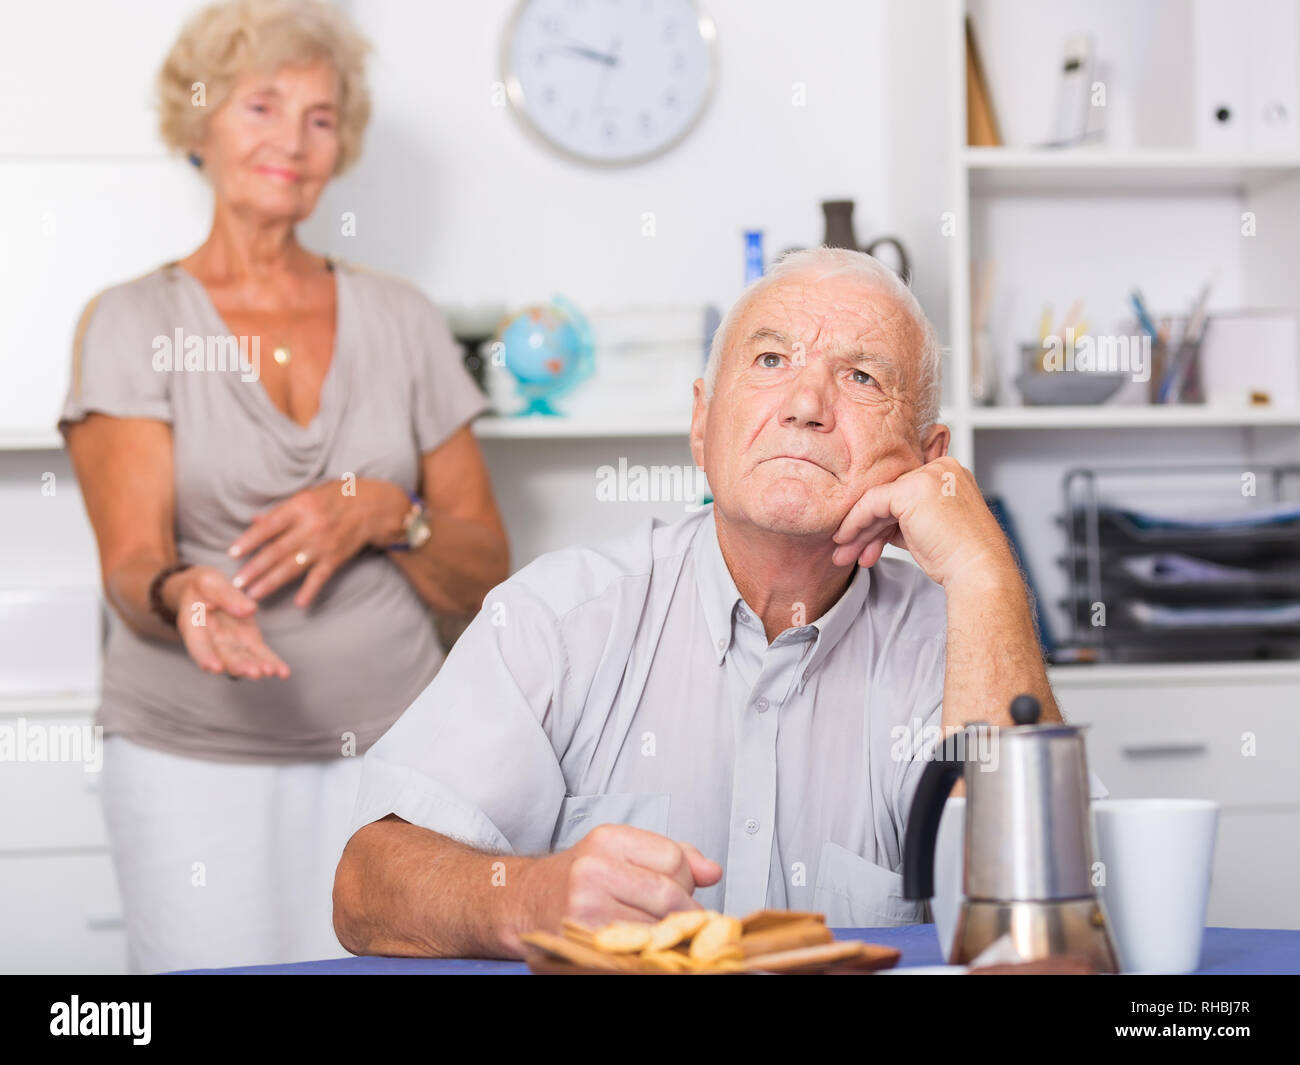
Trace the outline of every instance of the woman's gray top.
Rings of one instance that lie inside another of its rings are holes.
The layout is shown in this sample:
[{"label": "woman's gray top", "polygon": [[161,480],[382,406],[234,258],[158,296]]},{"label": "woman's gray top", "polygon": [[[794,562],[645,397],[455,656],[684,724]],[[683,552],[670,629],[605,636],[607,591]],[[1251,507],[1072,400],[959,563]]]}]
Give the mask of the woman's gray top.
[{"label": "woman's gray top", "polygon": [[[463,366],[458,347],[437,309],[416,287],[398,279],[336,261],[336,343],[315,419],[301,427],[274,405],[253,372],[251,350],[241,367],[225,325],[201,282],[173,263],[102,292],[85,308],[74,343],[72,378],[59,429],[93,412],[168,422],[172,429],[176,543],[181,560],[214,566],[231,577],[242,564],[226,552],[255,516],[313,485],[354,477],[387,479],[416,492],[422,455],[434,450],[486,408],[486,401]],[[119,734],[157,749],[211,760],[270,763],[334,757],[365,751],[428,684],[444,659],[429,610],[397,567],[381,552],[365,549],[334,575],[306,610],[292,604],[297,581],[263,599],[255,615],[267,644],[292,668],[290,678],[238,679],[203,672],[179,644],[141,638],[114,616],[105,653],[102,702],[96,720],[107,734]],[[125,481],[133,472],[124,467],[112,473]]]}]

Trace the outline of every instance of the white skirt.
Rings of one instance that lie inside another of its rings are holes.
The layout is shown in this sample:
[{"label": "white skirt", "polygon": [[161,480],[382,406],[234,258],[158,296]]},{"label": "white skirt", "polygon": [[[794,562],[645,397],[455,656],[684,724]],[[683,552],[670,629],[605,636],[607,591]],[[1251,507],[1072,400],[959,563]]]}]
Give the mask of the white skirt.
[{"label": "white skirt", "polygon": [[360,777],[360,756],[282,765],[237,764],[202,760],[161,752],[115,735],[105,738],[102,786],[105,815],[124,912],[132,973],[156,973],[185,969],[285,963],[348,956],[332,930],[332,893],[334,874],[345,844]]}]

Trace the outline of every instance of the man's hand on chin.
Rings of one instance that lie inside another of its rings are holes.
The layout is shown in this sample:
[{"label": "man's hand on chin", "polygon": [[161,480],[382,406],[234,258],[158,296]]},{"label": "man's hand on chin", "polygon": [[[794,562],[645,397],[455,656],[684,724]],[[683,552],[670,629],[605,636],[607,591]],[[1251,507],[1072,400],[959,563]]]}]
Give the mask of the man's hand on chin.
[{"label": "man's hand on chin", "polygon": [[869,488],[848,513],[832,538],[838,546],[832,556],[836,565],[874,566],[888,543],[907,550],[930,578],[950,591],[954,585],[987,585],[1020,580],[1018,568],[998,522],[986,504],[972,473],[947,455],[908,471],[892,481]]},{"label": "man's hand on chin", "polygon": [[942,717],[944,727],[956,728],[975,720],[1011,726],[1008,708],[1015,695],[1028,692],[1040,700],[1043,721],[1062,720],[1045,669],[1025,585],[1006,538],[984,499],[972,474],[947,455],[906,472],[893,481],[873,487],[852,507],[833,538],[838,545],[832,557],[836,565],[875,565],[888,542],[909,551],[922,570],[945,589],[947,605],[946,662]]}]

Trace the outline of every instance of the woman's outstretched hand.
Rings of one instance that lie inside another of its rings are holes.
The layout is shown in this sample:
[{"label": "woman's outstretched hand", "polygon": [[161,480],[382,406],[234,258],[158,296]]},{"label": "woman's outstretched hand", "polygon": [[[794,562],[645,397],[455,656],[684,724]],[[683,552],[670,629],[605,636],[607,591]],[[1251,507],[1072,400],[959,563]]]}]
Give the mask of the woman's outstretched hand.
[{"label": "woman's outstretched hand", "polygon": [[194,566],[169,577],[162,590],[164,602],[175,605],[178,632],[189,655],[204,671],[238,678],[289,677],[289,666],[266,645],[255,619],[256,603],[233,585],[231,580],[213,566]]}]

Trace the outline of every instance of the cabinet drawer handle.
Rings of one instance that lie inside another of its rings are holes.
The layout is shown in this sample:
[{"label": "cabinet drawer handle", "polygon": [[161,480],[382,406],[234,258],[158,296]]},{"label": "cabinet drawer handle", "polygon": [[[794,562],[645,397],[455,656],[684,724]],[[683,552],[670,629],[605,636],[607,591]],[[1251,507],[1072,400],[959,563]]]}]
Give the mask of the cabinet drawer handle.
[{"label": "cabinet drawer handle", "polygon": [[1191,742],[1187,743],[1167,742],[1124,746],[1120,749],[1125,756],[1136,758],[1197,755],[1207,753],[1209,744],[1202,742]]}]

